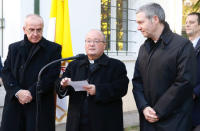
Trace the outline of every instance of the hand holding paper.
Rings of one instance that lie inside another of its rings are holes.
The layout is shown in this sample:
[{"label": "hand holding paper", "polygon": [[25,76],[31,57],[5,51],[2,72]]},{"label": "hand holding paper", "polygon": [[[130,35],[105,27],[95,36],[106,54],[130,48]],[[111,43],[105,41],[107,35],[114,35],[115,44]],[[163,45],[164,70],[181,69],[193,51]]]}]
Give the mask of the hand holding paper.
[{"label": "hand holding paper", "polygon": [[60,83],[62,87],[63,88],[64,88],[69,85],[69,83],[71,80],[71,78],[66,77],[62,79]]},{"label": "hand holding paper", "polygon": [[84,91],[86,90],[82,87],[89,85],[88,81],[86,80],[82,80],[84,81],[69,81],[69,85],[71,85],[74,89],[76,91]]},{"label": "hand holding paper", "polygon": [[96,89],[95,85],[91,84],[90,84],[88,85],[87,85],[83,87],[88,93],[88,94],[93,95],[97,94],[96,93]]}]

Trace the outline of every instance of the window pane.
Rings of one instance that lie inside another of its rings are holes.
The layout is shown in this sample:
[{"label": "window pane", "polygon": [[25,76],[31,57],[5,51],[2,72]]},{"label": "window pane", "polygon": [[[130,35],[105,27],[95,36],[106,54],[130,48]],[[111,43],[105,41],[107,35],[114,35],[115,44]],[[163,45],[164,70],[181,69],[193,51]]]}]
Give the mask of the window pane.
[{"label": "window pane", "polygon": [[105,52],[107,52],[107,54],[113,54],[117,55],[122,54],[128,55],[129,54],[133,54],[132,49],[134,48],[131,46],[135,46],[136,41],[132,41],[135,39],[129,39],[130,34],[134,34],[135,32],[136,23],[135,20],[135,9],[133,9],[133,7],[129,5],[129,2],[133,0],[101,0],[101,29],[105,35],[107,43],[107,47]]},{"label": "window pane", "polygon": [[110,43],[109,45],[110,39],[110,22],[111,8],[110,9],[111,5],[111,1],[109,0],[102,0],[101,3],[101,29],[105,36],[106,40],[108,44],[106,50],[110,50]]},{"label": "window pane", "polygon": [[117,14],[117,23],[116,21],[117,25],[116,24],[117,31],[117,35],[116,33],[117,39],[117,49],[115,50],[119,51],[121,50],[125,51],[129,50],[127,48],[127,36],[128,38],[127,32],[128,28],[127,30],[128,26],[127,24],[128,22],[128,1],[126,0],[118,0],[117,2],[117,6],[116,10]]}]

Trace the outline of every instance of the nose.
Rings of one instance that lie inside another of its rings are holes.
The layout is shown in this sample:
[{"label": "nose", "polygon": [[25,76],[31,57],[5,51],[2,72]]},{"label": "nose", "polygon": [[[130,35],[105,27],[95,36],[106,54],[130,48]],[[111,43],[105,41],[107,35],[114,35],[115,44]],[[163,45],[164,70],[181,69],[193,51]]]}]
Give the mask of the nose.
[{"label": "nose", "polygon": [[35,30],[33,33],[33,35],[37,35],[38,34]]},{"label": "nose", "polygon": [[142,29],[140,25],[138,25],[137,29],[140,30]]},{"label": "nose", "polygon": [[94,40],[93,42],[92,40],[89,44],[90,46],[94,46],[95,44]]},{"label": "nose", "polygon": [[37,30],[35,30],[31,33],[36,36],[37,34],[38,36],[38,34]]},{"label": "nose", "polygon": [[190,24],[186,22],[185,26],[187,29],[190,25]]},{"label": "nose", "polygon": [[188,22],[186,22],[186,25],[188,26],[192,25]]}]

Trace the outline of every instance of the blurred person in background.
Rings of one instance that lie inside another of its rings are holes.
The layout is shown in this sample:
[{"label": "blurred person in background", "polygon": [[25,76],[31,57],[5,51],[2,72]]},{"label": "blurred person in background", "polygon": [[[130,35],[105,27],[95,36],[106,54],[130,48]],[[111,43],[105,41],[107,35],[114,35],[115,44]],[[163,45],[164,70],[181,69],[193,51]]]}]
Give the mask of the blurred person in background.
[{"label": "blurred person in background", "polygon": [[186,19],[185,30],[186,28],[186,33],[189,39],[193,44],[194,49],[195,47],[195,52],[197,59],[197,83],[194,89],[193,90],[193,98],[194,102],[193,111],[193,129],[194,127],[193,131],[200,131],[200,13],[194,12],[189,14],[188,15]]}]

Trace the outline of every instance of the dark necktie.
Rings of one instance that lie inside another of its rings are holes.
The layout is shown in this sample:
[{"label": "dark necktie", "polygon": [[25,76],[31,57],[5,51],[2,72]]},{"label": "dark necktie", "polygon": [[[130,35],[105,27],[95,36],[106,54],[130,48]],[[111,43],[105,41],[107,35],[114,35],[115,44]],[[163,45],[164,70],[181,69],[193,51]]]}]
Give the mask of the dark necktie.
[{"label": "dark necktie", "polygon": [[93,63],[89,65],[89,68],[90,72],[94,72],[96,67],[96,64]]}]

